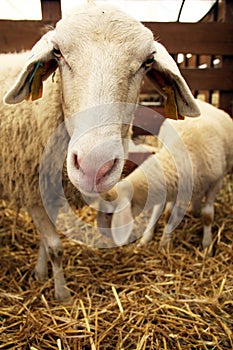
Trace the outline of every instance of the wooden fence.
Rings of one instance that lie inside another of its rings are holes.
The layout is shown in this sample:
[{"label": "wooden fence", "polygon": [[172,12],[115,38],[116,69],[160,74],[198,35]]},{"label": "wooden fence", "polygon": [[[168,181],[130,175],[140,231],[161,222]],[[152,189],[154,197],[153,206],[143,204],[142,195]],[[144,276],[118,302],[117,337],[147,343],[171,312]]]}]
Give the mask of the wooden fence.
[{"label": "wooden fence", "polygon": [[[232,115],[233,105],[233,2],[229,0],[218,2],[210,13],[206,16],[202,22],[194,23],[161,23],[143,22],[147,27],[151,29],[155,36],[167,49],[177,62],[184,77],[193,92],[195,96],[200,96],[226,110]],[[0,52],[16,52],[24,49],[30,49],[40,37],[45,27],[49,25],[54,25],[61,16],[61,7],[60,0],[41,0],[42,16],[42,21],[26,21],[0,20]],[[158,103],[162,103],[161,98],[159,98],[155,89],[146,78],[142,89],[141,102],[150,101],[156,107]],[[181,56],[184,59],[179,63]]]}]

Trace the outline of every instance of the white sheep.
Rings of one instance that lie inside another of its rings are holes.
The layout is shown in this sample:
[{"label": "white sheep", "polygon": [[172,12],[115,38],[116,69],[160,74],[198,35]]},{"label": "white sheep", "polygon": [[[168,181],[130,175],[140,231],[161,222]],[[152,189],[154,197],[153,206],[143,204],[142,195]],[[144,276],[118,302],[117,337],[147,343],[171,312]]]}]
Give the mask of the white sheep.
[{"label": "white sheep", "polygon": [[196,119],[187,118],[183,121],[173,121],[167,120],[163,123],[159,136],[163,144],[157,154],[149,158],[128,176],[103,196],[104,200],[100,201],[100,210],[98,214],[98,225],[104,233],[111,233],[115,243],[119,245],[128,243],[133,226],[133,217],[137,216],[144,208],[148,209],[154,207],[153,214],[147,229],[140,240],[139,245],[143,245],[152,238],[153,227],[164,207],[165,203],[169,202],[169,213],[166,219],[167,223],[163,233],[160,245],[163,248],[167,248],[171,240],[171,233],[182,219],[191,200],[195,213],[200,209],[204,227],[202,244],[204,249],[208,249],[208,254],[212,255],[212,239],[211,228],[214,217],[214,203],[216,194],[221,187],[224,176],[233,170],[233,122],[228,114],[202,101],[197,101],[202,115]]},{"label": "white sheep", "polygon": [[[188,87],[173,60],[162,45],[154,40],[151,31],[145,27],[141,23],[109,5],[97,5],[89,3],[74,10],[58,22],[55,29],[48,32],[37,42],[30,52],[15,54],[0,55],[0,90],[6,104],[0,104],[1,125],[0,134],[1,156],[0,160],[1,170],[0,180],[1,198],[13,198],[17,205],[26,207],[41,234],[41,241],[36,269],[36,275],[41,281],[48,277],[47,260],[51,260],[55,284],[55,296],[58,300],[67,298],[71,295],[66,286],[62,265],[62,245],[55,228],[55,224],[58,210],[64,203],[61,197],[61,169],[64,157],[67,151],[67,175],[74,186],[86,194],[91,195],[108,190],[119,180],[128,151],[128,141],[131,136],[132,121],[138,98],[142,79],[149,70],[159,92],[166,96],[166,87],[170,86],[176,98],[177,115],[199,116],[199,109]],[[81,204],[79,192],[76,201]],[[46,147],[46,156],[41,157]],[[61,123],[65,120],[66,129]],[[40,168],[41,158],[44,162]],[[47,78],[52,74],[52,80]]]}]

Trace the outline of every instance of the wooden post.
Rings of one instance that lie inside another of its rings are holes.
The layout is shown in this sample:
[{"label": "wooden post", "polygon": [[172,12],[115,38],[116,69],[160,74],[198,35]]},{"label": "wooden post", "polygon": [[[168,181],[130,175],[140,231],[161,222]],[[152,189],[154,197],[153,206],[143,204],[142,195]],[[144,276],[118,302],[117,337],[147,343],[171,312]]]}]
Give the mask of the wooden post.
[{"label": "wooden post", "polygon": [[45,21],[57,22],[61,17],[61,4],[60,0],[41,0],[42,19]]},{"label": "wooden post", "polygon": [[[232,90],[230,91],[220,91],[219,102],[219,107],[223,109],[227,112],[232,116],[233,116],[233,92]],[[223,21],[226,22],[233,22],[233,4],[232,0],[225,0],[224,3],[224,7],[222,17],[223,15]],[[222,67],[225,69],[229,70],[230,75],[233,70],[233,61],[232,56],[226,56],[226,55],[222,57]],[[233,56],[233,51],[232,54]]]}]

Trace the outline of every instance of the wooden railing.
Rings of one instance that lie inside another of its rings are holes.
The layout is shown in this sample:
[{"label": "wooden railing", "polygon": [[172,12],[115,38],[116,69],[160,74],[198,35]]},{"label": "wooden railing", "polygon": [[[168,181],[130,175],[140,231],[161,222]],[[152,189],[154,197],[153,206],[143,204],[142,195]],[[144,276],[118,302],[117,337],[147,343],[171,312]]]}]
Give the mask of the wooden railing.
[{"label": "wooden railing", "polygon": [[[232,114],[233,98],[233,23],[209,22],[201,22],[197,23],[143,23],[151,29],[155,37],[159,37],[160,42],[165,45],[169,52],[177,62],[182,74],[196,97],[202,93],[208,102],[217,104],[221,108],[225,109]],[[152,84],[147,80],[144,84],[142,92],[147,98],[152,99],[156,92]],[[183,53],[183,62],[178,64],[178,56]],[[216,93],[219,101],[213,101],[213,95],[216,99]]]},{"label": "wooden railing", "polygon": [[[184,54],[184,61],[178,65],[183,75],[196,97],[202,92],[205,99],[213,104],[213,96],[218,96],[217,101],[218,106],[226,110],[232,114],[233,98],[233,4],[232,0],[226,0],[221,3],[221,16],[220,20],[217,15],[214,21],[191,23],[159,23],[145,22],[144,24],[154,32],[154,37],[160,41],[174,58],[177,61],[179,54]],[[26,21],[0,20],[0,53],[15,52],[30,49],[41,36],[48,26],[54,26],[61,16],[61,7],[60,0],[41,0],[42,16],[42,21]],[[152,84],[145,78],[141,97],[150,101],[158,98],[157,92]],[[200,69],[201,64],[205,64],[206,68]],[[213,64],[217,57],[219,64]]]}]

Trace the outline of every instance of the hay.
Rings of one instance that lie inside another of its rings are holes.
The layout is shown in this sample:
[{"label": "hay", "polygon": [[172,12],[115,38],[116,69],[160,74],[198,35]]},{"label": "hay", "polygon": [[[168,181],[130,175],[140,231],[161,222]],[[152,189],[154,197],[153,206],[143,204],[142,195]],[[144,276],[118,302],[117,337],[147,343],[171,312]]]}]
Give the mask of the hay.
[{"label": "hay", "polygon": [[[33,269],[36,259],[39,238],[28,215],[22,209],[19,213],[8,203],[1,201],[0,227],[1,252],[0,269],[0,349],[35,350],[44,349],[68,350],[89,349],[94,350],[115,349],[133,349],[137,350],[154,349],[168,350],[175,349],[233,349],[233,343],[233,218],[233,192],[232,177],[228,177],[217,200],[215,222],[213,229],[215,240],[215,255],[211,258],[204,256],[200,249],[201,237],[201,220],[186,217],[175,233],[172,251],[168,254],[159,252],[158,247],[162,224],[158,224],[158,233],[153,241],[144,248],[136,248],[135,244],[120,248],[106,249],[95,249],[76,243],[62,236],[65,252],[64,266],[68,285],[73,295],[73,301],[69,304],[58,304],[53,297],[53,283],[52,278],[42,285],[33,278]],[[82,209],[82,215],[88,217],[87,221],[93,220],[92,212]]]}]

